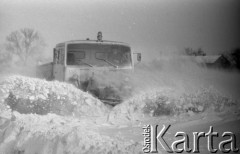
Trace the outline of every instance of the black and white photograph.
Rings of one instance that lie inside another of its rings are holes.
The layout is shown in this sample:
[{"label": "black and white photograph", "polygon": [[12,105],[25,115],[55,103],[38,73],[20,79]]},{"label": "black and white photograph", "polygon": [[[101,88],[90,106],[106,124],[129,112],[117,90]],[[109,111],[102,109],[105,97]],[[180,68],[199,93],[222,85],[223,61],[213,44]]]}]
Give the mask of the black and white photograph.
[{"label": "black and white photograph", "polygon": [[199,153],[203,154],[212,153],[240,153],[240,0],[234,0],[0,0],[0,154],[133,154],[156,153],[160,154],[177,153]]}]

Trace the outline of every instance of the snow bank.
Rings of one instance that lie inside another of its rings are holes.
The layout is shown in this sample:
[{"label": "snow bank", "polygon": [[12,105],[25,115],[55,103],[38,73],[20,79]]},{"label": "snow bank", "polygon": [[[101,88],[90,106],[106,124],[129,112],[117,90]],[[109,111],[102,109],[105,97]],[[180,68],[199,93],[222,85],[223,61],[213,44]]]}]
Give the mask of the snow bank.
[{"label": "snow bank", "polygon": [[13,76],[3,79],[0,83],[0,154],[10,154],[14,153],[23,154],[31,154],[35,153],[39,154],[92,153],[141,153],[142,146],[139,142],[127,141],[120,137],[116,136],[112,137],[100,134],[100,125],[96,124],[96,118],[108,116],[109,122],[116,123],[142,121],[146,118],[165,116],[177,116],[181,114],[192,114],[203,113],[207,111],[216,112],[239,112],[240,108],[239,102],[221,94],[213,88],[201,89],[191,93],[179,94],[174,89],[162,87],[151,91],[145,91],[137,95],[114,107],[111,111],[100,101],[91,95],[80,90],[69,84],[56,81],[50,82],[44,80],[20,76]]},{"label": "snow bank", "polygon": [[100,116],[104,115],[108,113],[108,109],[102,102],[95,98],[91,95],[76,88],[70,84],[57,81],[53,81],[51,82],[39,79],[27,77],[19,76],[11,76],[4,79],[0,84],[0,96],[1,102],[6,104],[11,107],[11,109],[15,110],[21,113],[34,113],[43,115],[49,113],[55,113],[59,115],[65,115],[88,116]]},{"label": "snow bank", "polygon": [[225,96],[217,91],[213,88],[209,88],[201,89],[195,92],[191,93],[185,93],[181,95],[174,95],[174,89],[158,88],[160,89],[145,92],[134,96],[130,99],[115,107],[110,113],[108,119],[111,123],[141,121],[145,118],[153,117],[168,116],[176,116],[182,114],[189,114],[189,115],[206,112],[207,111],[221,113],[230,111],[231,113],[236,112],[240,113],[240,105],[239,101],[234,100],[229,97]]},{"label": "snow bank", "polygon": [[21,114],[17,112],[14,112],[11,119],[7,119],[0,116],[0,153],[7,154],[17,153],[20,154],[31,154],[35,153],[40,154],[63,154],[70,153],[68,154],[79,153],[141,153],[141,149],[142,145],[138,143],[131,141],[125,141],[119,137],[112,138],[104,135],[100,135],[97,125],[88,120],[80,119],[82,120],[77,119],[64,117],[53,114],[42,115],[30,114]]},{"label": "snow bank", "polygon": [[104,117],[109,113],[109,109],[101,102],[89,94],[82,91],[69,84],[56,81],[50,82],[44,80],[20,76],[13,76],[3,79],[0,83],[0,154],[11,154],[15,153],[20,154],[56,154],[91,153],[141,153],[142,144],[136,142],[127,140],[127,141],[120,137],[113,137],[102,135],[99,128],[102,125],[96,124],[96,118]]}]

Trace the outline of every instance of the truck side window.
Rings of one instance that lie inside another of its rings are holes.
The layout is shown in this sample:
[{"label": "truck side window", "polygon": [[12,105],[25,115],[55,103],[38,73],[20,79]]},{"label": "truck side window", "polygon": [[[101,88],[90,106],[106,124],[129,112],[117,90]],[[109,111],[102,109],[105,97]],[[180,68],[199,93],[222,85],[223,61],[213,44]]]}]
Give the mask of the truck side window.
[{"label": "truck side window", "polygon": [[57,49],[54,49],[54,58],[53,58],[54,60],[54,64],[58,64],[59,58],[59,53]]},{"label": "truck side window", "polygon": [[64,50],[62,48],[58,50],[59,54],[59,58],[58,56],[59,60],[59,64],[64,64]]},{"label": "truck side window", "polygon": [[54,56],[53,60],[54,64],[64,64],[64,49],[62,48],[57,48],[59,49],[54,49],[54,55],[52,56]]}]

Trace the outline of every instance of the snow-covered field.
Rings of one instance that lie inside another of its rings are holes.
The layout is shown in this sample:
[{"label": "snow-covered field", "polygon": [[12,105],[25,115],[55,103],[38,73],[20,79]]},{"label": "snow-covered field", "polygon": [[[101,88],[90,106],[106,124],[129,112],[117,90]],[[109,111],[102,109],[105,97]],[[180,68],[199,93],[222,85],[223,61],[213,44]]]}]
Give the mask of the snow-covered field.
[{"label": "snow-covered field", "polygon": [[[150,85],[152,81],[156,86],[150,89],[140,91],[136,88],[134,95],[113,108],[109,108],[99,100],[91,95],[76,88],[71,84],[55,81],[48,81],[40,79],[18,75],[1,77],[0,86],[0,154],[59,154],[88,153],[142,153],[142,142],[143,144],[142,128],[144,124],[171,124],[181,128],[188,128],[192,126],[201,126],[216,123],[223,123],[227,121],[234,121],[239,120],[240,114],[240,104],[238,100],[222,93],[214,87],[197,88],[191,92],[184,90],[179,93],[181,85],[175,85],[162,86],[156,85],[156,80],[149,81]],[[176,77],[172,76],[173,84],[179,81]],[[191,84],[191,76],[187,84]],[[160,78],[162,82],[165,78]]]}]

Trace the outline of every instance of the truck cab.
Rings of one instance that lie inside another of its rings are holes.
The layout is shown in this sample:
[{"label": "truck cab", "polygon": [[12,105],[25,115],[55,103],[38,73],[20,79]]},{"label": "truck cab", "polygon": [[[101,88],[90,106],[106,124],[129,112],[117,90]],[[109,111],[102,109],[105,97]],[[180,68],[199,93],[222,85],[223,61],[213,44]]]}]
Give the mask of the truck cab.
[{"label": "truck cab", "polygon": [[[42,76],[43,78],[62,81],[74,83],[76,86],[85,91],[90,91],[99,98],[99,92],[101,88],[106,88],[106,85],[98,86],[101,85],[99,79],[104,77],[107,81],[107,72],[132,72],[134,68],[134,63],[133,54],[130,45],[126,43],[120,42],[108,41],[102,40],[101,31],[98,34],[97,40],[79,40],[69,41],[57,44],[53,51],[53,62],[48,64],[41,65],[38,70],[41,70],[38,76]],[[141,54],[136,52],[137,56],[137,61],[141,61]],[[97,88],[98,92],[94,92]]]}]

